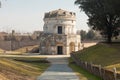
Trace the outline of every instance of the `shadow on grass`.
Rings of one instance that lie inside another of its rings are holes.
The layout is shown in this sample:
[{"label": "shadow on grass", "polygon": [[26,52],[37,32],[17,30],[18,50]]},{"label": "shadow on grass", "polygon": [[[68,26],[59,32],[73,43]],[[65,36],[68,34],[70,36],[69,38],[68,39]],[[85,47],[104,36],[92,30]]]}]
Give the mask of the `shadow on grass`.
[{"label": "shadow on grass", "polygon": [[43,59],[39,60],[23,60],[19,59],[15,59],[13,60],[22,62],[31,63],[48,63],[50,62],[44,59],[42,60]]}]

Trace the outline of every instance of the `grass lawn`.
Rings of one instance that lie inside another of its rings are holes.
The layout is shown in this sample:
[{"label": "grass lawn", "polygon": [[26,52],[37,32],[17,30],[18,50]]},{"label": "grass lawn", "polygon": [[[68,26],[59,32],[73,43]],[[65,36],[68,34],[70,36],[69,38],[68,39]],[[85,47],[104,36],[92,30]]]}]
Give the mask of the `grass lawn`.
[{"label": "grass lawn", "polygon": [[45,58],[40,58],[24,57],[14,58],[16,57],[12,58],[14,57],[10,58],[11,57],[7,58],[0,58],[0,78],[4,78],[3,77],[10,80],[35,80],[37,76],[38,76],[47,69],[50,64],[49,63]]},{"label": "grass lawn", "polygon": [[95,76],[87,71],[83,69],[79,66],[75,64],[71,58],[69,60],[69,65],[73,70],[74,71],[75,71],[78,76],[79,76],[80,80],[102,80],[102,79],[96,76]]},{"label": "grass lawn", "polygon": [[82,60],[84,61],[91,62],[94,64],[101,65],[103,65],[101,66],[110,70],[113,70],[114,67],[116,67],[118,72],[120,72],[120,49],[119,51],[120,47],[120,43],[115,43],[109,44],[101,43],[99,44],[98,44],[94,46],[87,48],[81,51],[76,52],[77,57]]}]

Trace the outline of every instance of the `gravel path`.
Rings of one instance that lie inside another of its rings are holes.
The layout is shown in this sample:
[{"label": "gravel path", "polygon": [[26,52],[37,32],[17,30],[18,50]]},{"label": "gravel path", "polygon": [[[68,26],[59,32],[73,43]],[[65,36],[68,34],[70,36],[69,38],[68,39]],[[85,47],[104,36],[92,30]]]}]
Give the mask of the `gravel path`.
[{"label": "gravel path", "polygon": [[79,77],[77,76],[76,75],[72,70],[72,69],[68,67],[68,59],[64,57],[65,58],[59,57],[50,57],[52,58],[48,58],[48,62],[49,60],[52,64],[42,75],[37,78],[37,80],[79,80]]}]

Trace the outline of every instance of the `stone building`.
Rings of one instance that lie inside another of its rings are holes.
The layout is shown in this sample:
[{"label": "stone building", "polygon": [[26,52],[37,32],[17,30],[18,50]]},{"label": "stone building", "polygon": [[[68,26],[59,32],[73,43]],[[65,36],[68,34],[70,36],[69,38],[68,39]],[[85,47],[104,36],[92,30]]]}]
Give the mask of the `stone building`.
[{"label": "stone building", "polygon": [[40,50],[39,48],[40,54],[58,55],[56,54],[61,55],[68,55],[73,51],[77,51],[81,49],[81,40],[80,35],[77,35],[76,32],[75,28],[76,24],[76,14],[73,12],[66,11],[61,9],[57,9],[59,10],[56,10],[45,13],[44,19],[44,23],[43,32],[40,36]]}]

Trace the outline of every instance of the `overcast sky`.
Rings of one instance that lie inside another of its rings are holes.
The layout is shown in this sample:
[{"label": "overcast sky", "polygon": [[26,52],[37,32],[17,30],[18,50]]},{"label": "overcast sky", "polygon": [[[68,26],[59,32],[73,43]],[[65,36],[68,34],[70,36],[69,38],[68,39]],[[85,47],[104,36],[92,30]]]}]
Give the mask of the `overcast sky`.
[{"label": "overcast sky", "polygon": [[37,30],[43,30],[44,21],[43,23],[43,21],[44,13],[49,11],[58,9],[60,8],[65,10],[72,11],[76,13],[77,19],[76,28],[79,30],[84,29],[82,30],[87,30],[89,29],[87,23],[86,25],[87,20],[87,16],[82,12],[80,12],[80,8],[79,10],[78,6],[74,5],[74,1],[76,0],[0,0],[2,3],[2,8],[0,8],[0,31],[6,31],[10,32],[13,29],[19,32],[31,32]]}]

